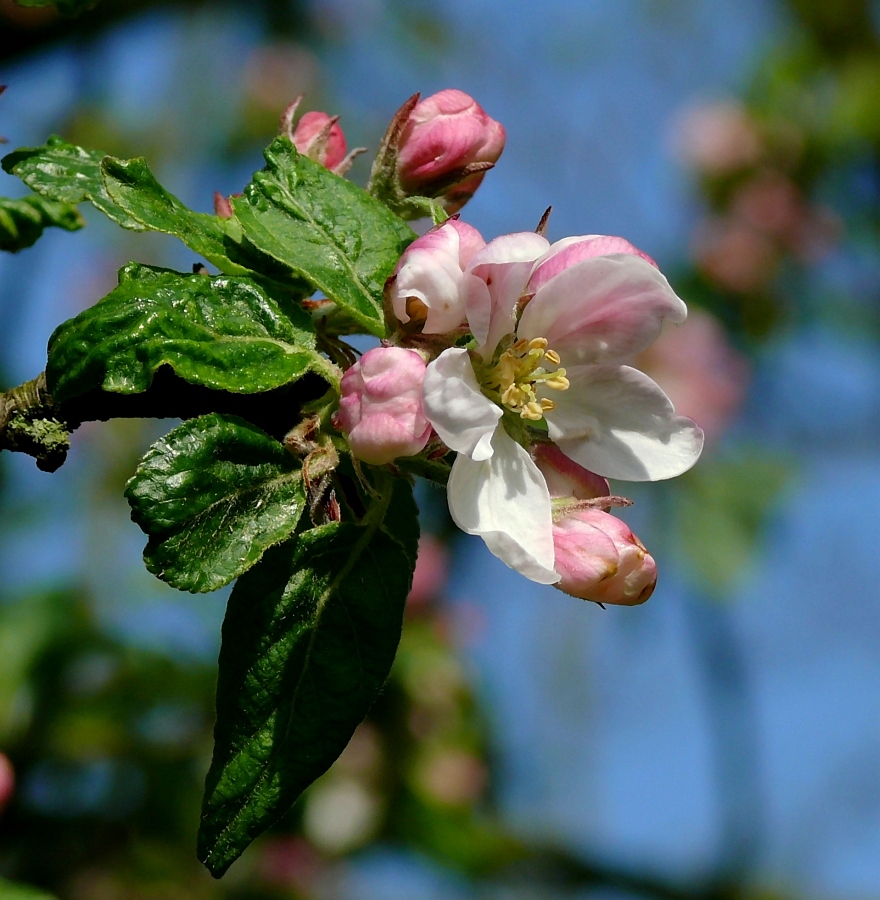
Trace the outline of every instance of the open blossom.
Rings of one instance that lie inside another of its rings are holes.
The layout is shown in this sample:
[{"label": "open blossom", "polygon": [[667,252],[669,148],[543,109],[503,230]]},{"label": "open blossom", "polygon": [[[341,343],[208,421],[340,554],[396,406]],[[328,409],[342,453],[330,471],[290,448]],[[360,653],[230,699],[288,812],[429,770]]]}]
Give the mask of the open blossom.
[{"label": "open blossom", "polygon": [[649,258],[621,239],[595,235],[567,239],[552,246],[536,233],[502,235],[473,254],[458,285],[476,348],[449,348],[428,366],[423,385],[426,416],[445,444],[457,453],[447,486],[451,517],[465,532],[480,535],[495,555],[534,581],[550,584],[561,581],[555,563],[551,497],[548,482],[525,447],[538,435],[551,441],[566,457],[600,476],[639,481],[671,478],[691,468],[702,450],[703,434],[693,421],[676,415],[670,400],[647,375],[622,363],[655,341],[665,321],[681,325],[687,309]]},{"label": "open blossom", "polygon": [[414,351],[396,347],[380,347],[369,351],[354,365],[347,370],[341,381],[342,400],[334,422],[347,435],[352,454],[357,458],[373,465],[383,465],[398,457],[415,455],[424,448],[431,434],[431,426],[424,414],[421,394],[426,365],[420,355]]},{"label": "open blossom", "polygon": [[[477,189],[486,172],[499,158],[504,148],[506,136],[502,125],[487,115],[480,105],[466,93],[453,89],[446,89],[426,98],[415,106],[402,132],[397,167],[401,186],[407,193],[442,197],[447,211],[451,213],[461,208]],[[485,166],[481,170],[469,173],[467,168]]]}]

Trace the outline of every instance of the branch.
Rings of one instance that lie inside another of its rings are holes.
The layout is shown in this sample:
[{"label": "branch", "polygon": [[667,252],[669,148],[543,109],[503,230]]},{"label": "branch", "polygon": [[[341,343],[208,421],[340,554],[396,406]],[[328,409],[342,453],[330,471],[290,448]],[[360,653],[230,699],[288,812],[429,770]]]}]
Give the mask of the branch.
[{"label": "branch", "polygon": [[311,374],[290,385],[259,394],[236,394],[188,384],[173,373],[168,366],[157,371],[150,389],[140,394],[120,394],[97,390],[56,404],[46,387],[45,372],[33,380],[0,395],[0,449],[26,453],[36,458],[38,468],[49,472],[57,470],[64,462],[69,448],[69,434],[86,421],[105,421],[117,418],[159,418],[190,419],[213,411],[238,416],[256,425],[279,440],[299,421],[301,406],[321,396],[326,390],[325,381]]}]

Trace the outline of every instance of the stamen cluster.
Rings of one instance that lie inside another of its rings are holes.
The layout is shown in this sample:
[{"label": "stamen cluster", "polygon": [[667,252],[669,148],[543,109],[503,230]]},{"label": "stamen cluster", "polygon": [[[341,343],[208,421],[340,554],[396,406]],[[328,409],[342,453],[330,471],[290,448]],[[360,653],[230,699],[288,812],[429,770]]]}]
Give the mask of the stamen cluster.
[{"label": "stamen cluster", "polygon": [[[530,340],[520,339],[501,353],[495,365],[490,368],[482,380],[482,385],[488,396],[497,395],[503,405],[523,418],[533,421],[540,421],[546,412],[556,409],[556,403],[548,398],[537,398],[536,387],[540,385],[553,390],[565,391],[570,387],[565,368],[559,367],[560,355],[548,347],[547,338],[538,337]],[[544,362],[557,368],[551,371],[544,366]]]}]

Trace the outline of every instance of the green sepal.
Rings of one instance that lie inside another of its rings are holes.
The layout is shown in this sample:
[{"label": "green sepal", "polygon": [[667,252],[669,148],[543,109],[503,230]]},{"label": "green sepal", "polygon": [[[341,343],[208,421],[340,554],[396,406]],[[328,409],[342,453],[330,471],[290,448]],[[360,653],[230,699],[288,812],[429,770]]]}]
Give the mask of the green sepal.
[{"label": "green sepal", "polygon": [[265,151],[267,166],[256,174],[241,198],[233,198],[232,206],[245,235],[256,248],[289,267],[335,302],[366,330],[378,336],[384,336],[383,297],[384,285],[405,248],[415,237],[415,233],[385,206],[358,187],[297,152],[287,137],[278,137]]},{"label": "green sepal", "polygon": [[309,371],[327,372],[329,363],[314,350],[315,338],[310,317],[296,306],[282,307],[264,288],[246,277],[189,275],[132,263],[120,270],[119,286],[95,305],[59,326],[50,338],[46,373],[50,392],[58,403],[97,388],[116,393],[129,394],[147,391],[159,366],[169,365],[179,377],[192,384],[243,394],[267,391],[294,381]]},{"label": "green sepal", "polygon": [[90,201],[96,208],[123,227],[131,230],[142,231],[144,226],[118,206],[108,195],[102,176],[100,165],[106,154],[100,151],[83,149],[53,134],[43,147],[20,148],[3,157],[2,166],[5,171],[18,177],[35,192],[49,199],[74,204]]},{"label": "green sepal", "polygon": [[134,520],[150,538],[143,555],[148,570],[177,589],[204,593],[224,586],[258,562],[268,548],[288,538],[296,528],[306,504],[300,463],[276,440],[257,427],[237,417],[214,413],[183,423],[153,445],[142,460],[125,490]]},{"label": "green sepal", "polygon": [[50,200],[34,194],[24,198],[16,199],[0,197],[0,250],[15,252],[31,246],[40,238],[44,230],[49,227],[57,227],[70,232],[78,230],[84,226],[84,221],[76,207],[66,203]]},{"label": "green sepal", "polygon": [[405,600],[410,588],[418,533],[417,513],[410,485],[399,478],[366,517],[365,524],[334,523],[311,529],[268,551],[262,561],[239,580],[229,600],[220,656],[214,758],[207,777],[197,854],[215,877],[220,877],[256,836],[280,818],[306,787],[330,767],[370,709],[388,675],[400,638]]}]

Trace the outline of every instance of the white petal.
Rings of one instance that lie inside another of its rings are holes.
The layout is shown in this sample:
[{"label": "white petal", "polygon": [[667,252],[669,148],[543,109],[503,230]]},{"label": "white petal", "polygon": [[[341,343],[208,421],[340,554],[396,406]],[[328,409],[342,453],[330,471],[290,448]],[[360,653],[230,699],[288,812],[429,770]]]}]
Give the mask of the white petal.
[{"label": "white petal", "polygon": [[524,232],[503,235],[492,240],[472,257],[467,266],[467,271],[472,271],[479,266],[487,264],[502,264],[506,263],[534,261],[544,254],[550,247],[549,242],[543,237],[533,232]]},{"label": "white petal", "polygon": [[408,322],[410,318],[406,311],[407,300],[413,298],[421,302],[428,310],[423,329],[423,333],[444,333],[460,326],[465,321],[465,306],[460,290],[462,271],[459,259],[460,240],[458,232],[453,228],[439,228],[416,240],[404,253],[398,265],[392,289],[392,304],[396,315],[401,322]]},{"label": "white petal", "polygon": [[525,288],[534,263],[549,247],[546,239],[534,233],[518,233],[497,237],[474,255],[461,282],[469,325],[478,343],[478,352],[485,358],[490,358],[501,337],[514,331],[516,305]]},{"label": "white petal", "polygon": [[444,350],[438,358],[428,365],[423,384],[425,413],[443,442],[452,450],[476,460],[484,460],[493,454],[491,438],[503,411],[482,394],[467,351],[458,347]]},{"label": "white petal", "polygon": [[675,324],[684,323],[687,314],[686,305],[676,295],[663,275],[649,263],[634,254],[618,254],[591,258],[575,264],[554,277],[538,290],[523,312],[517,331],[521,338],[544,337],[563,358],[563,365],[589,364],[617,362],[641,351],[656,339],[665,320]]},{"label": "white petal", "polygon": [[456,458],[448,484],[448,503],[453,520],[464,532],[481,536],[491,552],[509,566],[534,581],[544,584],[555,584],[561,576],[553,570],[554,560],[551,503],[545,480],[525,449],[514,441],[499,426],[492,439],[494,452],[490,459],[479,462],[462,455]]},{"label": "white petal", "polygon": [[570,388],[565,391],[544,391],[558,406],[546,414],[549,436],[568,457],[588,469],[604,477],[635,481],[655,481],[677,476],[691,467],[699,457],[703,447],[703,432],[691,419],[676,416],[672,403],[656,383],[639,370],[623,366],[584,366],[568,369]]}]

